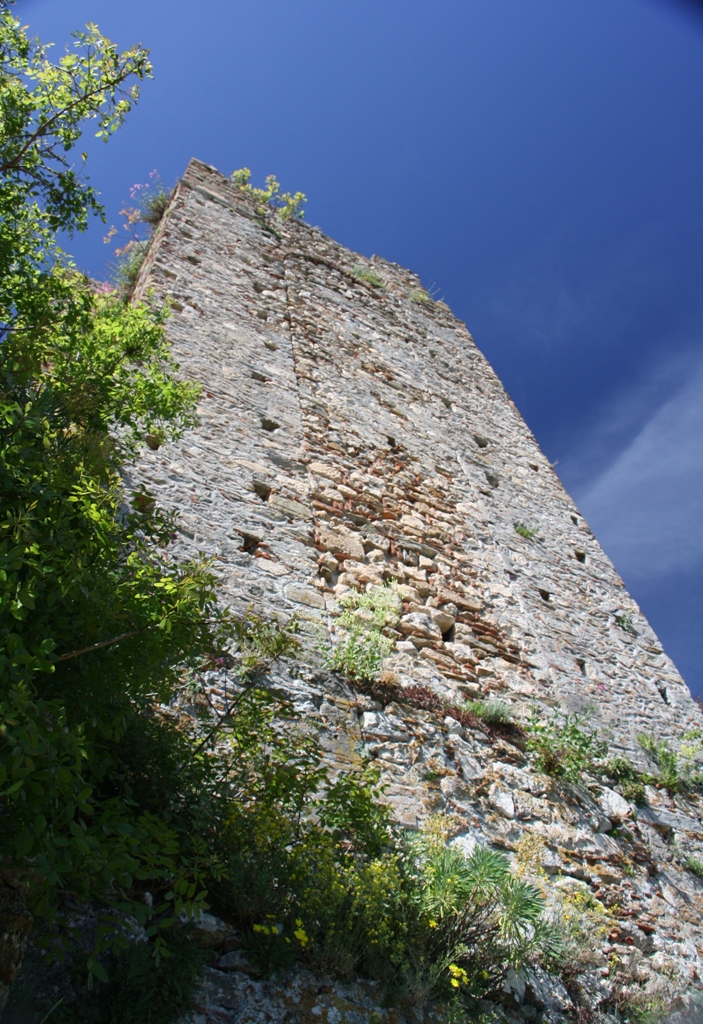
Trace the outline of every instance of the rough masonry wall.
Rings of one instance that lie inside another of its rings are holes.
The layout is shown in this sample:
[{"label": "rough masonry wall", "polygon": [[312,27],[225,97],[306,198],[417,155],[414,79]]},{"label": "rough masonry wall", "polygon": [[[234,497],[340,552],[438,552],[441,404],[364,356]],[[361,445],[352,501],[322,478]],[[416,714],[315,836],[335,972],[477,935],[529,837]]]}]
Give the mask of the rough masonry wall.
[{"label": "rough masonry wall", "polygon": [[[417,301],[421,284],[414,274],[376,257],[368,262],[303,223],[275,223],[275,234],[261,227],[251,200],[212,168],[192,160],[151,245],[135,294],[172,300],[168,333],[184,374],[202,383],[201,424],[180,443],[147,453],[137,473],[163,504],[180,511],[180,551],[214,556],[224,599],[234,606],[324,622],[345,590],[397,579],[405,604],[396,651],[386,665],[402,686],[421,683],[447,695],[498,696],[525,719],[534,705],[543,717],[555,710],[587,712],[592,724],[638,764],[646,764],[635,734],[650,731],[677,744],[686,730],[703,725],[700,710],[466,328],[443,303]],[[444,808],[465,821],[458,840],[492,842],[510,852],[526,829],[543,837],[548,872],[578,879],[602,894],[610,884],[642,925],[635,939],[653,953],[651,920],[682,962],[694,963],[701,919],[701,885],[673,862],[666,838],[694,851],[701,849],[700,802],[651,791],[634,827],[643,853],[633,877],[618,869],[633,852],[607,833],[618,817],[607,812],[609,791],[559,806],[517,748],[393,705],[384,709],[338,685],[329,692],[314,674],[290,684],[303,704],[338,736],[337,755],[349,759],[358,740],[384,765],[398,817],[415,827],[430,810]],[[384,282],[381,288],[356,276],[359,268],[372,271]],[[516,522],[536,532],[531,540],[516,533]]]}]

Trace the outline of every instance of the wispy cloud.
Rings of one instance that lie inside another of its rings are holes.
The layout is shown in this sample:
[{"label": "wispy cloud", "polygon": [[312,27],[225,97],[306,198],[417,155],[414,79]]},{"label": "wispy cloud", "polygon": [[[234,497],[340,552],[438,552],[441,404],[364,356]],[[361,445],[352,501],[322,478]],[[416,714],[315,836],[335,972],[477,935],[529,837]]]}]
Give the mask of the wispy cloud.
[{"label": "wispy cloud", "polygon": [[651,417],[625,449],[583,492],[575,494],[579,505],[602,545],[626,580],[644,580],[662,574],[703,565],[703,363],[702,359],[687,381]]},{"label": "wispy cloud", "polygon": [[700,348],[693,335],[682,336],[675,334],[667,338],[666,347],[632,366],[628,380],[611,393],[593,397],[589,420],[583,430],[572,438],[567,451],[560,459],[559,472],[568,490],[576,496],[590,493],[614,462],[630,450],[647,426],[672,402],[676,403],[688,384],[697,377],[703,367]]}]

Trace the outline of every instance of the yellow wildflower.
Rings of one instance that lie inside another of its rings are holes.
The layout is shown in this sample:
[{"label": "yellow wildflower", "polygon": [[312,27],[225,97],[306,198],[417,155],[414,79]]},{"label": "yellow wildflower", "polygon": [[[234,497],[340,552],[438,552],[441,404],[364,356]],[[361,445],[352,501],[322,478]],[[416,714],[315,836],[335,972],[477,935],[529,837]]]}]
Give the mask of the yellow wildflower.
[{"label": "yellow wildflower", "polygon": [[469,979],[466,971],[455,964],[450,964],[448,968],[451,975],[450,983],[453,987],[458,989],[462,985],[468,985]]}]

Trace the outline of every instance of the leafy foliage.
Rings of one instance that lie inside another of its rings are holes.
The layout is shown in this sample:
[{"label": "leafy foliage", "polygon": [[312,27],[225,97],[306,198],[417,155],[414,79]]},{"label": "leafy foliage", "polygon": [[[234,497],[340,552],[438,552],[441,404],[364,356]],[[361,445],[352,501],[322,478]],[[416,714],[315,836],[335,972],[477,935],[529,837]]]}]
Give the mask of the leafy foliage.
[{"label": "leafy foliage", "polygon": [[[87,25],[87,31],[74,33],[75,45],[55,64],[48,59],[48,47],[28,38],[20,23],[6,6],[0,13],[0,106],[2,126],[0,130],[0,172],[3,214],[18,213],[20,220],[41,213],[40,222],[51,230],[85,230],[90,212],[103,216],[96,192],[73,168],[70,154],[80,140],[86,120],[96,121],[96,137],[106,142],[122,123],[139,96],[139,81],[152,76],[147,50],[137,46],[120,55],[115,45],[99,33],[95,25]],[[42,204],[27,209],[27,200]],[[16,217],[10,217],[10,229],[17,224]],[[21,208],[13,211],[11,199]]]},{"label": "leafy foliage", "polygon": [[[179,771],[191,758],[193,745],[153,709],[169,701],[187,672],[236,642],[230,617],[218,609],[212,576],[202,563],[175,564],[167,555],[175,526],[146,493],[126,495],[120,470],[149,437],[174,438],[193,422],[197,387],[178,381],[163,329],[164,314],[141,307],[127,308],[110,294],[97,292],[56,245],[55,230],[83,230],[90,213],[102,213],[94,191],[67,163],[85,120],[97,120],[98,136],[106,139],[122,122],[138,91],[128,83],[151,73],[146,51],[137,48],[122,55],[92,26],[57,65],[49,63],[46,48],[29,41],[7,7],[0,12],[2,75],[0,79],[0,388],[0,859],[27,881],[36,912],[54,915],[62,892],[103,900],[144,922],[203,902],[205,872],[215,870],[204,840],[182,809],[198,813],[200,794]],[[117,941],[105,925],[91,966],[100,975],[99,953],[104,943]],[[170,764],[172,791],[157,794],[155,779],[166,780]],[[152,912],[139,897],[145,887],[158,896]]]},{"label": "leafy foliage", "polygon": [[489,725],[513,725],[513,715],[510,706],[504,702],[495,700],[474,700],[466,703],[466,710],[484,722]]},{"label": "leafy foliage", "polygon": [[660,770],[656,780],[672,794],[685,792],[703,786],[703,772],[696,759],[703,748],[702,735],[700,730],[692,730],[684,736],[680,751],[677,753],[666,740],[659,740],[651,734],[638,735],[638,743],[652,758]]},{"label": "leafy foliage", "polygon": [[692,856],[686,860],[686,869],[699,878],[703,880],[703,860]]},{"label": "leafy foliage", "polygon": [[151,171],[149,183],[139,186],[139,208],[142,221],[153,228],[159,224],[167,209],[172,195],[165,187],[159,176],[157,171]]},{"label": "leafy foliage", "polygon": [[[445,846],[446,832],[433,826],[418,836],[396,836],[389,827],[388,811],[378,801],[378,776],[367,771],[329,781],[310,746],[297,754],[289,729],[280,732],[274,800],[258,798],[240,806],[228,823],[225,841],[230,851],[223,883],[216,889],[217,904],[242,923],[250,952],[265,968],[279,967],[296,959],[343,977],[360,970],[397,987],[405,999],[420,1004],[431,994],[447,997],[457,989],[476,996],[498,990],[510,966],[556,954],[558,939],[543,914],[544,900],[535,888],[512,875],[506,858],[481,848],[467,859],[459,848]],[[284,774],[289,763],[297,764],[298,785],[289,791]],[[269,793],[273,776],[269,773],[265,792]]]},{"label": "leafy foliage", "polygon": [[203,951],[189,941],[186,934],[176,932],[170,937],[169,955],[155,965],[151,943],[132,940],[110,968],[108,981],[90,991],[75,985],[77,998],[60,1004],[48,1019],[57,1024],[168,1024],[192,1008],[197,985],[205,958]]},{"label": "leafy foliage", "polygon": [[338,621],[347,629],[352,629],[360,624],[368,628],[380,630],[388,626],[394,626],[399,620],[402,603],[395,587],[391,585],[384,587],[374,587],[370,590],[365,592],[354,592],[344,595],[340,600],[343,612]]},{"label": "leafy foliage", "polygon": [[128,243],[120,252],[118,260],[115,264],[111,275],[118,293],[126,298],[130,296],[133,290],[148,250],[148,239],[139,239]]},{"label": "leafy foliage", "polygon": [[636,631],[633,622],[633,617],[631,612],[627,611],[615,617],[615,620],[617,624],[623,631],[636,636]]},{"label": "leafy foliage", "polygon": [[375,288],[382,289],[384,285],[382,278],[371,268],[360,265],[353,266],[352,272],[357,279],[369,284]]},{"label": "leafy foliage", "polygon": [[123,298],[128,298],[131,293],[147,252],[151,233],[160,222],[170,204],[171,194],[164,186],[157,171],[153,170],[149,175],[149,180],[145,183],[135,183],[130,190],[131,203],[125,205],[119,212],[123,218],[122,231],[112,224],[104,240],[107,245],[117,238],[121,244],[115,248],[116,262],[113,267],[112,276],[118,292]]},{"label": "leafy foliage", "polygon": [[343,596],[340,600],[343,610],[337,621],[342,636],[332,645],[323,645],[324,661],[331,670],[342,672],[351,680],[359,683],[372,681],[378,672],[384,659],[393,651],[393,641],[382,633],[383,629],[396,623],[400,617],[401,600],[393,587],[377,587],[369,592],[353,592]]},{"label": "leafy foliage", "polygon": [[340,924],[352,906],[354,879],[374,862],[385,866],[392,843],[388,810],[379,800],[378,773],[363,768],[332,777],[319,743],[292,714],[291,708],[267,691],[252,691],[245,696],[227,733],[229,795],[225,822],[218,833],[218,847],[224,870],[212,889],[216,905],[223,914],[238,921],[247,937],[250,950],[266,968],[278,966],[303,955],[341,974],[352,971],[363,951],[364,934],[357,921],[349,936]]},{"label": "leafy foliage", "polygon": [[656,783],[656,778],[649,774],[640,772],[634,767],[629,759],[624,757],[616,757],[608,760],[605,767],[608,776],[616,781],[620,788],[624,797],[640,805],[644,803],[645,795],[644,789],[645,785]]},{"label": "leafy foliage", "polygon": [[537,530],[529,527],[517,521],[514,525],[515,530],[522,538],[529,540],[536,536]]},{"label": "leafy foliage", "polygon": [[557,902],[553,903],[550,909],[552,918],[560,936],[562,948],[560,958],[568,973],[572,975],[590,968],[599,963],[600,945],[617,924],[617,919],[611,911],[584,886],[562,891]]},{"label": "leafy foliage", "polygon": [[527,730],[528,734],[527,749],[537,754],[536,764],[539,770],[551,775],[573,783],[578,782],[583,772],[590,769],[606,755],[608,745],[597,738],[595,733],[584,729],[585,716],[572,714],[564,716],[557,714],[548,722],[540,722],[534,711]]},{"label": "leafy foliage", "polygon": [[406,868],[412,905],[418,916],[412,934],[420,938],[420,945],[414,949],[414,963],[408,965],[415,975],[415,984],[441,990],[462,989],[475,996],[498,991],[510,967],[535,960],[548,953],[554,955],[560,946],[557,935],[544,916],[544,899],[536,888],[511,873],[507,859],[498,853],[479,847],[467,858],[459,848],[445,845],[443,831],[434,829],[407,840]]},{"label": "leafy foliage", "polygon": [[263,224],[267,225],[272,211],[282,221],[294,219],[302,220],[304,216],[303,205],[307,202],[307,198],[303,192],[289,193],[281,193],[279,183],[274,175],[266,176],[266,189],[256,188],[250,184],[251,172],[248,168],[242,168],[232,173],[231,180],[238,188],[256,200],[258,214]]}]

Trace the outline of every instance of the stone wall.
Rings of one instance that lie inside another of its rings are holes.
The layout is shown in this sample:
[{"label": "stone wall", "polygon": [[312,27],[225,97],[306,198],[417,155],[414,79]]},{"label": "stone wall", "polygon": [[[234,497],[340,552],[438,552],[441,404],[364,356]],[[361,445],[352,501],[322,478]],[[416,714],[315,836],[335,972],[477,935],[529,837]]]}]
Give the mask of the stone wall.
[{"label": "stone wall", "polygon": [[[647,766],[635,735],[648,731],[677,745],[686,731],[703,726],[701,711],[470,334],[443,303],[426,299],[417,276],[377,257],[366,260],[303,223],[276,221],[273,231],[260,224],[253,201],[214,169],[192,160],[153,239],[134,294],[172,302],[168,333],[184,375],[201,382],[200,425],[180,443],[146,453],[133,477],[180,514],[179,553],[213,556],[223,599],[241,611],[250,605],[267,614],[327,625],[342,593],[395,579],[405,603],[395,651],[384,667],[399,688],[423,685],[451,700],[464,695],[499,697],[521,717],[583,711],[612,748]],[[383,767],[397,817],[416,828],[430,811],[444,809],[457,821],[455,842],[493,844],[513,855],[522,837],[536,835],[543,847],[542,868],[557,885],[589,887],[604,903],[621,907],[623,925],[605,950],[646,953],[649,973],[678,972],[682,983],[698,976],[703,886],[681,863],[703,849],[700,800],[647,789],[648,804],[638,811],[605,785],[562,790],[536,774],[530,760],[513,744],[397,702],[384,706],[354,693],[345,683],[312,669],[286,682],[297,701],[330,737],[330,749],[339,760],[354,760],[360,747]],[[630,841],[609,833],[625,819]],[[516,523],[535,533],[529,539],[516,532]]]}]

